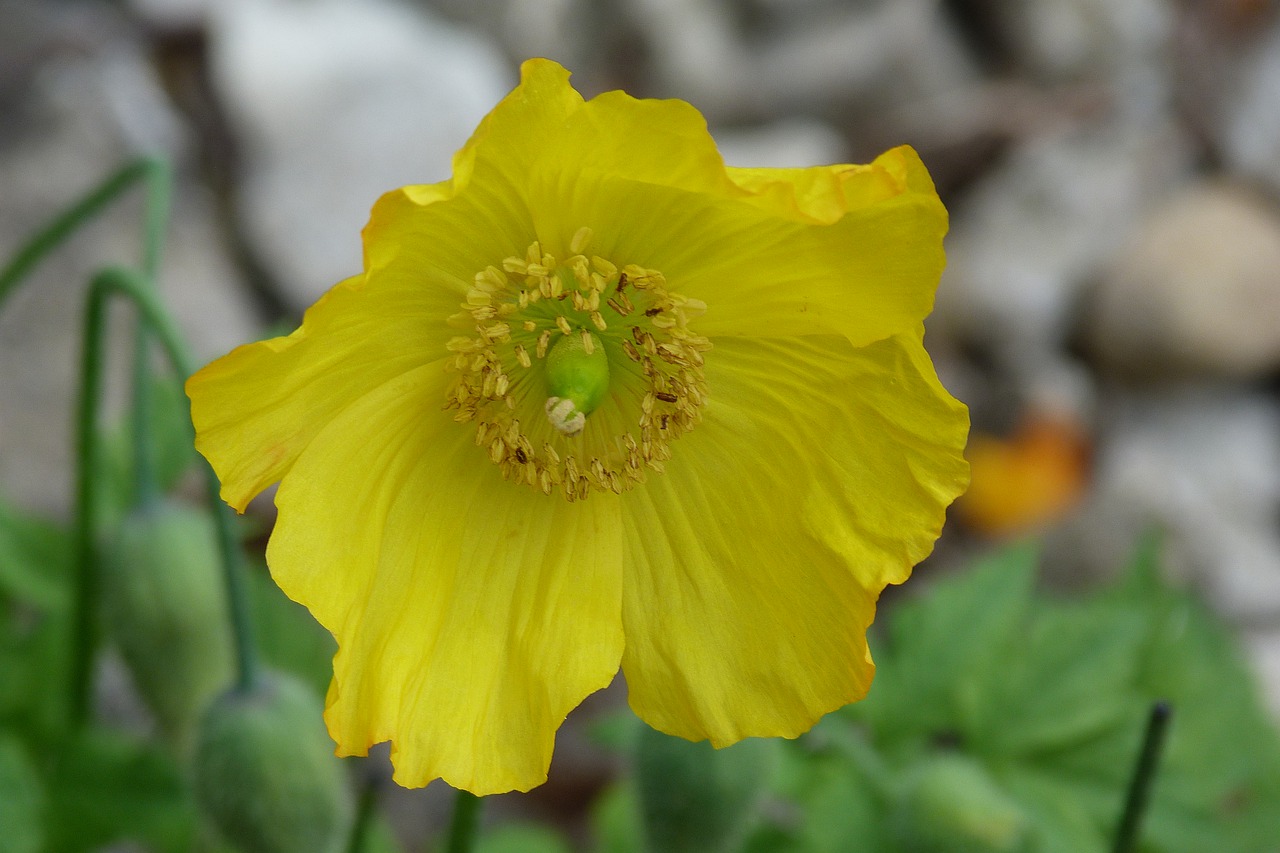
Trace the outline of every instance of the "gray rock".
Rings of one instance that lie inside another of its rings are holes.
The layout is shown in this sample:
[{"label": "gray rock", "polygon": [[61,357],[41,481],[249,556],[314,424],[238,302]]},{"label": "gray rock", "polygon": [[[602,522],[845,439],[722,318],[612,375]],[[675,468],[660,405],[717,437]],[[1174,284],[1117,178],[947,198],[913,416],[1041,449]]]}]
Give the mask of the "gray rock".
[{"label": "gray rock", "polygon": [[1280,368],[1280,213],[1240,188],[1213,183],[1192,185],[1166,201],[1141,224],[1098,281],[1085,314],[1085,335],[1103,364],[1116,372],[1153,376],[1201,375],[1246,380]]},{"label": "gray rock", "polygon": [[1268,624],[1280,619],[1280,534],[1274,523],[1280,511],[1280,403],[1256,392],[1205,385],[1114,395],[1107,399],[1109,415],[1099,437],[1092,497],[1079,516],[1052,536],[1051,561],[1062,570],[1102,577],[1123,564],[1142,532],[1156,527],[1164,531],[1164,563],[1171,575],[1199,588],[1223,615],[1239,624]]},{"label": "gray rock", "polygon": [[[22,125],[9,127],[0,162],[0,257],[7,258],[37,227],[74,202],[143,149],[183,160],[186,134],[141,53],[118,20],[101,7],[94,13],[103,17],[94,28],[75,21],[78,49],[62,52],[54,48],[22,96]],[[43,262],[0,312],[0,494],[31,509],[62,514],[70,507],[72,472],[72,413],[78,385],[81,330],[87,281],[99,267],[137,264],[141,253],[141,193],[136,190],[114,204]],[[200,360],[207,360],[258,334],[248,308],[237,289],[237,275],[222,250],[206,196],[180,176],[159,282],[161,292]],[[129,310],[119,307],[112,312],[107,411],[119,414],[130,343]],[[54,21],[52,39],[57,44],[61,22]]]},{"label": "gray rock", "polygon": [[1280,720],[1280,629],[1274,627],[1245,632],[1241,638],[1248,658],[1259,678],[1262,689],[1262,698],[1266,706],[1277,720]]},{"label": "gray rock", "polygon": [[431,183],[449,178],[451,158],[478,123],[515,82],[515,72],[483,37],[437,21],[413,8],[384,0],[228,0],[212,9],[213,62],[216,82],[245,148],[247,171],[239,191],[253,245],[279,277],[292,303],[300,310],[330,286],[361,269],[360,231],[380,194],[407,184]]},{"label": "gray rock", "polygon": [[813,110],[857,100],[882,105],[933,96],[961,88],[975,79],[977,71],[936,0],[902,0],[856,3],[795,3],[795,10],[778,17],[778,25],[748,37],[737,20],[731,4],[677,0],[631,0],[626,5],[653,54],[652,70],[661,89],[692,101],[712,119]]},{"label": "gray rock", "polygon": [[1179,135],[1163,121],[1109,114],[1059,128],[1022,144],[953,211],[953,230],[948,239],[948,266],[939,289],[934,323],[939,329],[987,348],[1006,372],[1016,376],[1028,365],[1039,365],[1061,349],[1072,327],[1074,309],[1083,289],[1105,256],[1121,243],[1135,219],[1168,183],[1177,179],[1190,167]]},{"label": "gray rock", "polygon": [[835,130],[820,122],[810,120],[790,119],[747,130],[724,130],[714,132],[717,145],[726,163],[733,166],[754,167],[798,167],[826,165],[844,162],[848,159],[846,143]]},{"label": "gray rock", "polygon": [[1174,8],[1162,0],[1030,0],[998,0],[995,4],[1009,40],[1023,65],[1042,79],[1053,80],[1124,76],[1166,53],[1174,24]]},{"label": "gray rock", "polygon": [[1233,170],[1264,182],[1274,192],[1280,192],[1280,110],[1277,106],[1277,94],[1280,90],[1280,21],[1273,21],[1271,26],[1240,47],[1230,69],[1218,78],[1217,104],[1222,114],[1208,124],[1208,129],[1217,136],[1224,160]]}]

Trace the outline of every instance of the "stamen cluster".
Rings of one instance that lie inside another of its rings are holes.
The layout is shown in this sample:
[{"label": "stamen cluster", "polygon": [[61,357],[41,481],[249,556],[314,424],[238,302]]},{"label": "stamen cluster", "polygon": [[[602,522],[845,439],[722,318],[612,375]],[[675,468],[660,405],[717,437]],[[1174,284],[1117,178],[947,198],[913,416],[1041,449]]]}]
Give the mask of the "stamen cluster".
[{"label": "stamen cluster", "polygon": [[[669,443],[698,424],[708,391],[703,372],[703,354],[711,349],[711,341],[690,331],[687,324],[706,310],[705,303],[670,291],[663,273],[632,264],[620,267],[606,258],[584,254],[592,232],[582,227],[570,243],[571,256],[561,262],[534,241],[522,257],[512,256],[475,274],[460,313],[450,318],[451,324],[474,331],[449,341],[449,369],[459,373],[444,402],[458,423],[476,422],[476,442],[509,480],[530,485],[549,495],[558,488],[571,501],[585,498],[594,490],[620,493],[645,480],[647,470],[661,472],[670,455]],[[586,354],[602,345],[609,360],[609,391],[605,402],[571,435],[556,427],[547,403],[550,393],[542,362],[559,337],[579,334]]]}]

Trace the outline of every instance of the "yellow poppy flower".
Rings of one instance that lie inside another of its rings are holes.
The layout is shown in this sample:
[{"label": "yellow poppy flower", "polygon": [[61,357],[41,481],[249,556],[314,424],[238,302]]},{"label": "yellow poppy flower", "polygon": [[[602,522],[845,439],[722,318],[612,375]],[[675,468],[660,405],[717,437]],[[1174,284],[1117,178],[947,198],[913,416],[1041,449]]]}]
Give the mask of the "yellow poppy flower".
[{"label": "yellow poppy flower", "polygon": [[418,787],[437,777],[478,794],[529,789],[545,780],[556,731],[569,711],[623,670],[634,712],[659,730],[721,746],[752,736],[797,736],[822,715],[866,694],[874,669],[864,636],[883,586],[902,581],[933,546],[947,505],[965,488],[967,413],[940,385],[920,340],[942,265],[946,214],[916,153],[899,147],[868,165],[789,170],[725,168],[700,114],[684,102],[638,100],[614,91],[585,102],[553,61],[531,60],[518,87],[494,109],[455,158],[453,179],[385,194],[364,231],[365,271],[328,291],[292,335],[241,347],[203,369],[188,382],[200,449],[222,477],[224,498],[238,509],[276,480],[278,520],[266,554],[276,582],[339,640],[325,720],[341,754],[364,754],[370,745],[391,739],[398,783]]}]

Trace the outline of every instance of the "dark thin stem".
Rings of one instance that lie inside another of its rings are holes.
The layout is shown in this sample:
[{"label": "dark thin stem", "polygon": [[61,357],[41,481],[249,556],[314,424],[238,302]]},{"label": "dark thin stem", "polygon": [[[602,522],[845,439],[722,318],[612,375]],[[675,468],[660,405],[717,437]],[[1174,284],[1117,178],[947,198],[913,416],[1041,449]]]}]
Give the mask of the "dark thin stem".
[{"label": "dark thin stem", "polygon": [[[161,305],[146,277],[128,269],[112,268],[97,273],[90,286],[84,324],[80,391],[76,416],[77,471],[73,533],[75,592],[72,647],[73,651],[71,698],[72,720],[83,723],[88,718],[95,637],[93,610],[97,597],[97,577],[93,539],[95,530],[94,476],[100,451],[97,417],[101,397],[107,299],[119,295],[132,301],[145,325],[165,353],[180,384],[193,372],[193,361],[176,326]],[[219,497],[220,486],[213,470],[205,465],[206,489],[212,505],[228,595],[238,666],[238,686],[247,689],[256,681],[258,666],[249,617],[249,604],[240,551],[236,542],[230,508]]]},{"label": "dark thin stem", "polygon": [[1128,790],[1124,807],[1116,834],[1112,853],[1131,853],[1136,849],[1142,820],[1145,815],[1172,713],[1172,706],[1166,701],[1158,701],[1153,705],[1148,720],[1142,746]]},{"label": "dark thin stem", "polygon": [[[139,180],[145,181],[147,188],[147,216],[144,228],[144,269],[153,274],[158,263],[161,235],[168,216],[168,201],[171,171],[165,162],[157,158],[143,157],[128,163],[68,209],[58,215],[17,250],[8,264],[0,269],[0,305],[32,269],[48,254],[110,202]],[[163,204],[157,201],[163,196]]]},{"label": "dark thin stem", "polygon": [[478,829],[481,798],[464,790],[458,790],[456,796],[445,853],[470,853],[474,848]]}]

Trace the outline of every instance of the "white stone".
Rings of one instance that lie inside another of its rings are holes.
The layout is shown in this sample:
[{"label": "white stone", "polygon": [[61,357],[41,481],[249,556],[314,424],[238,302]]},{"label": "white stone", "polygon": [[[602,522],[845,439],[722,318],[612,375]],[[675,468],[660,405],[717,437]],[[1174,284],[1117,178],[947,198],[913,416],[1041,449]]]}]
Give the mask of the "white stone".
[{"label": "white stone", "polygon": [[1127,373],[1164,376],[1185,374],[1237,378],[1258,377],[1280,368],[1280,213],[1241,189],[1209,182],[1192,185],[1165,202],[1144,221],[1097,283],[1086,316],[1086,335],[1096,353],[1109,368]]},{"label": "white stone", "polygon": [[[137,266],[141,255],[141,188],[133,188],[45,259],[0,310],[0,494],[27,507],[56,515],[69,510],[73,467],[71,418],[79,380],[79,361],[87,281],[96,270],[109,265]],[[141,150],[182,158],[187,137],[144,59],[125,43],[108,37],[86,54],[49,61],[25,96],[26,109],[35,117],[0,161],[0,257],[6,258],[42,224],[87,193]],[[180,161],[175,198],[158,281],[162,296],[201,362],[254,338],[257,332],[250,308],[237,287],[237,274],[222,250],[209,198],[185,180]],[[129,309],[113,305],[108,366],[108,413],[119,414],[130,349]]]},{"label": "white stone", "polygon": [[952,211],[953,231],[948,237],[948,265],[939,288],[934,324],[948,333],[984,345],[1006,371],[1016,375],[1028,364],[1038,364],[1062,348],[1074,321],[1074,310],[1081,292],[1107,254],[1121,244],[1132,225],[1160,191],[1190,168],[1179,137],[1163,122],[1113,116],[1064,127],[1019,146]]},{"label": "white stone", "polygon": [[815,109],[855,97],[867,102],[895,104],[957,90],[975,79],[976,70],[936,0],[897,0],[857,4],[805,3],[764,37],[750,37],[741,30],[730,5],[699,0],[630,0],[628,5],[653,54],[651,69],[662,90],[691,101],[712,119],[745,115],[775,115]]},{"label": "white stone", "polygon": [[1115,394],[1108,401],[1108,418],[1100,432],[1092,497],[1082,513],[1054,538],[1055,560],[1094,575],[1108,574],[1122,565],[1142,532],[1155,526],[1164,531],[1164,564],[1172,576],[1197,586],[1222,614],[1237,624],[1280,619],[1280,534],[1274,522],[1280,511],[1280,404],[1257,392],[1208,386],[1189,386],[1158,391]]},{"label": "white stone", "polygon": [[1245,632],[1242,638],[1244,647],[1249,661],[1260,678],[1263,693],[1262,698],[1267,708],[1276,720],[1280,722],[1280,629],[1273,628],[1269,630],[1261,629]]},{"label": "white stone", "polygon": [[1280,192],[1280,101],[1276,98],[1280,88],[1280,22],[1275,22],[1241,53],[1235,74],[1219,80],[1222,89],[1219,93],[1223,114],[1211,129],[1219,135],[1225,159],[1237,170],[1267,183],[1273,192]]},{"label": "white stone", "polygon": [[1174,26],[1174,9],[1163,0],[1001,0],[998,5],[1011,42],[1023,63],[1041,76],[1055,78],[1112,77],[1130,72],[1135,66],[1160,56],[1165,52]]},{"label": "white stone", "polygon": [[215,7],[212,22],[215,79],[246,149],[247,171],[239,190],[248,233],[298,308],[307,305],[332,284],[362,269],[360,234],[373,204],[382,193],[404,185],[436,182],[450,177],[452,155],[463,145],[480,120],[515,83],[515,72],[480,35],[436,21],[410,6],[382,0],[230,0]]},{"label": "white stone", "polygon": [[835,164],[848,160],[847,145],[839,134],[826,124],[810,120],[790,119],[748,130],[714,131],[716,143],[726,163],[731,166],[752,167],[802,167]]}]

